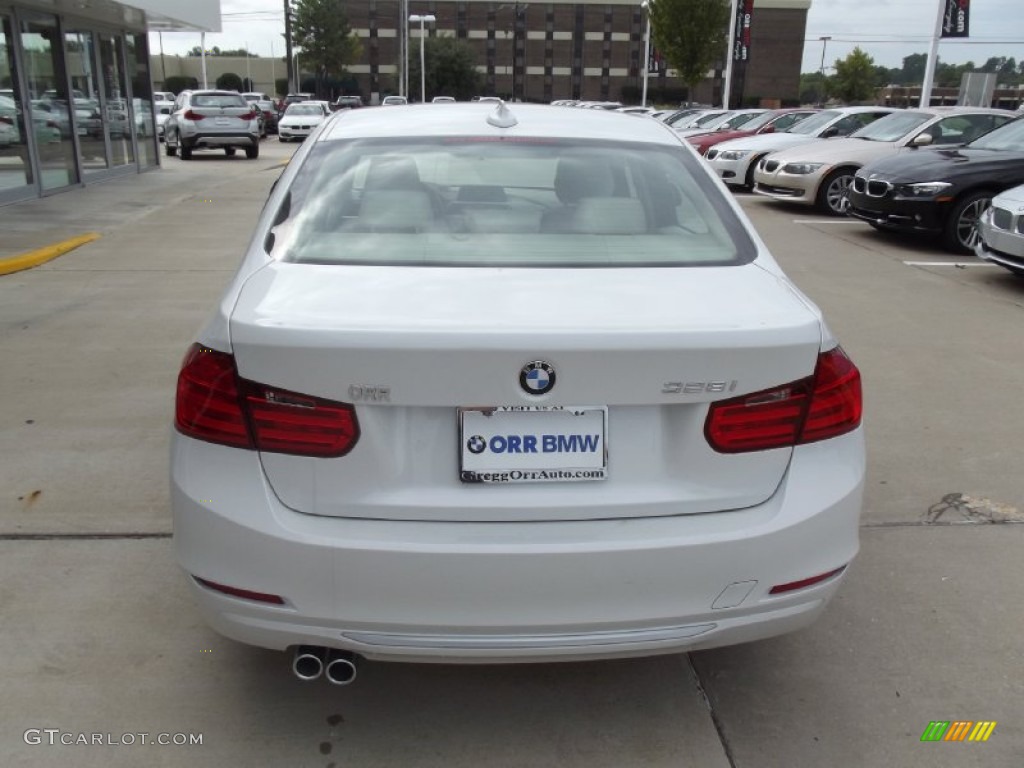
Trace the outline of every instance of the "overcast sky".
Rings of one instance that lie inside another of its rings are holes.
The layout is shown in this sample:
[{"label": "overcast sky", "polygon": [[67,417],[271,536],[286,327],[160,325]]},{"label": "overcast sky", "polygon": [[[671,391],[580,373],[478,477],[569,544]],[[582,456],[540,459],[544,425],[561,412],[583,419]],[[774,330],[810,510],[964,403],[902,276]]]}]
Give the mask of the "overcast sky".
[{"label": "overcast sky", "polygon": [[[802,71],[817,71],[821,65],[822,45],[819,37],[828,36],[826,66],[831,66],[836,58],[843,58],[859,45],[880,65],[899,68],[904,57],[913,53],[926,53],[934,27],[940,0],[813,0],[808,19]],[[1024,0],[973,0],[970,21],[971,37],[965,41],[943,40],[939,50],[939,57],[948,64],[974,61],[980,65],[994,55],[1024,59]],[[223,33],[207,34],[207,45],[228,49],[247,47],[255,54],[283,56],[283,0],[221,0]],[[163,33],[164,52],[183,54],[200,42],[199,34]],[[152,51],[159,52],[157,36],[152,34]],[[417,12],[417,0],[409,0],[411,12]],[[753,24],[757,23],[756,0]]]}]

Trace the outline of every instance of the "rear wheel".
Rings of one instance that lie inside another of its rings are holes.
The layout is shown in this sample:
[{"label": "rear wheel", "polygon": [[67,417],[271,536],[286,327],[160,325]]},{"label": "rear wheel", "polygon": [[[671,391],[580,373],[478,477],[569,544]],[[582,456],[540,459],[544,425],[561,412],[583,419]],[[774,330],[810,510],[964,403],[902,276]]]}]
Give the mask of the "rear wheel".
[{"label": "rear wheel", "polygon": [[182,142],[180,146],[180,156],[182,160],[191,160],[192,156],[192,148],[183,142]]},{"label": "rear wheel", "polygon": [[946,222],[943,234],[943,243],[949,250],[959,253],[973,253],[979,237],[977,229],[978,220],[982,214],[989,206],[991,202],[992,193],[987,191],[977,191],[964,196],[955,203]]},{"label": "rear wheel", "polygon": [[235,155],[237,150],[233,147],[227,147],[226,146],[225,151],[226,156],[231,157]]},{"label": "rear wheel", "polygon": [[825,178],[820,186],[816,203],[818,208],[823,212],[833,216],[845,216],[849,207],[848,192],[854,177],[855,169],[847,168],[841,168],[832,172]]},{"label": "rear wheel", "polygon": [[177,145],[172,145],[169,139],[169,135],[167,135],[164,140],[165,148],[165,152],[166,156],[171,157],[176,156],[177,152]]},{"label": "rear wheel", "polygon": [[245,149],[247,159],[255,159],[259,157],[259,144],[253,144]]}]

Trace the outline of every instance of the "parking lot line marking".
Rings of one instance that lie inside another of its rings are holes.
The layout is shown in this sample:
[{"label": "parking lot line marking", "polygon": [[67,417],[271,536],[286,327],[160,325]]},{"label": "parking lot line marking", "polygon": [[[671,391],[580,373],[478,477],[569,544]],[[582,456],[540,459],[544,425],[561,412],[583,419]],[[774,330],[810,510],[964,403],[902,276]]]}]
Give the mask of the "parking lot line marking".
[{"label": "parking lot line marking", "polygon": [[987,263],[961,262],[927,261],[902,261],[906,266],[950,266],[959,268],[976,267],[996,267],[999,265]]},{"label": "parking lot line marking", "polygon": [[51,260],[80,246],[100,238],[100,233],[90,232],[41,248],[18,255],[10,258],[0,259],[0,276],[32,268]]}]

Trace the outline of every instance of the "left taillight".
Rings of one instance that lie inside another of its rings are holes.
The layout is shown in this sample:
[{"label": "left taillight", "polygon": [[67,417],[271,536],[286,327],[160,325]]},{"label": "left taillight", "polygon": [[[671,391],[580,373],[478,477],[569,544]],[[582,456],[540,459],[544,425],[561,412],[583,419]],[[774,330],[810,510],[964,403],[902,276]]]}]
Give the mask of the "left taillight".
[{"label": "left taillight", "polygon": [[859,370],[839,346],[819,354],[813,376],[771,389],[712,403],[705,424],[705,436],[711,447],[720,453],[735,453],[773,449],[820,441],[852,431],[859,426],[862,416],[862,394]]},{"label": "left taillight", "polygon": [[262,451],[326,458],[342,457],[353,448],[359,437],[358,421],[352,405],[278,389],[239,378],[233,356],[198,345],[191,348],[185,358],[178,378],[175,425],[182,434],[209,442]]}]

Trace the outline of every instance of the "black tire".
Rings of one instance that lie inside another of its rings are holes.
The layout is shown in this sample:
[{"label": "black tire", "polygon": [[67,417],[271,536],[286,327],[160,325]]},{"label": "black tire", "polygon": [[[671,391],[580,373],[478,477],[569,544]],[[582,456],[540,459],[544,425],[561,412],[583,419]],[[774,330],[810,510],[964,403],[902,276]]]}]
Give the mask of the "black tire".
[{"label": "black tire", "polygon": [[993,192],[982,190],[966,194],[955,202],[949,213],[942,236],[943,244],[947,249],[955,253],[974,254],[974,245],[978,242],[977,221],[981,214],[989,207]]},{"label": "black tire", "polygon": [[247,159],[255,159],[259,157],[259,143],[253,144],[245,148],[245,151]]},{"label": "black tire", "polygon": [[231,157],[235,155],[237,150],[233,147],[227,147],[226,146],[225,151],[226,156]]},{"label": "black tire", "polygon": [[172,145],[170,142],[165,139],[165,154],[169,157],[173,157],[177,155],[177,149],[176,145]]},{"label": "black tire", "polygon": [[192,148],[184,143],[182,143],[180,147],[180,156],[182,160],[192,160]]},{"label": "black tire", "polygon": [[817,208],[822,212],[835,217],[846,216],[849,203],[847,193],[855,174],[855,168],[839,168],[827,175],[820,185],[816,201]]}]

